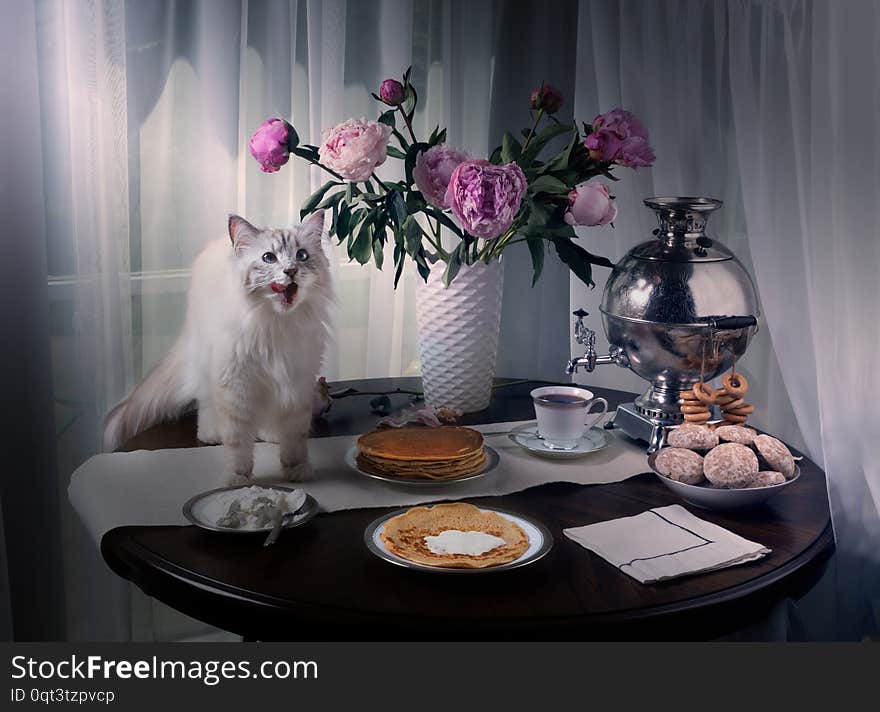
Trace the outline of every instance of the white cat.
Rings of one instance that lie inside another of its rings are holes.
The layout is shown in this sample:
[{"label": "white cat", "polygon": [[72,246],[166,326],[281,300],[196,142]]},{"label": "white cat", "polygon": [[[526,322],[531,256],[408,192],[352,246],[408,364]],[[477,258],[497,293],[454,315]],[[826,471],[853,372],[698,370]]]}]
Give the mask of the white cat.
[{"label": "white cat", "polygon": [[258,435],[280,442],[280,456],[284,477],[299,480],[308,470],[306,442],[310,427],[314,388],[328,336],[328,320],[333,298],[329,263],[321,244],[324,211],[316,211],[294,230],[258,229],[236,214],[229,218],[230,243],[224,239],[208,244],[193,265],[186,320],[181,334],[167,356],[106,416],[103,447],[110,450],[153,424],[178,416],[193,400],[198,402],[198,439],[207,443],[223,443],[231,482],[241,482],[252,476],[254,441]]}]

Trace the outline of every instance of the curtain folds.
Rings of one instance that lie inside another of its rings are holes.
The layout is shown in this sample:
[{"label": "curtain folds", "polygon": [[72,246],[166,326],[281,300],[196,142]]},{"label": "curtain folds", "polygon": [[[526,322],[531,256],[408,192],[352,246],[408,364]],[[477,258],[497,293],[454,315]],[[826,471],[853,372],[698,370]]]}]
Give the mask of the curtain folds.
[{"label": "curtain folds", "polygon": [[[880,339],[875,323],[880,303],[875,277],[880,263],[880,86],[876,75],[880,50],[880,6],[876,3],[832,3],[825,0],[633,1],[583,0],[579,8],[577,115],[586,115],[595,107],[624,106],[646,119],[657,154],[656,166],[614,185],[620,211],[615,230],[586,230],[583,236],[590,250],[618,256],[649,235],[654,219],[639,203],[650,194],[707,195],[724,199],[724,209],[709,222],[713,232],[745,262],[757,285],[764,313],[764,326],[739,366],[750,376],[755,423],[806,450],[826,470],[837,545],[832,599],[806,603],[810,636],[856,638],[878,625],[871,617],[880,597],[880,482],[878,425],[869,408],[880,396],[880,380],[871,374]],[[642,384],[626,372],[596,371],[589,382],[642,388]],[[590,292],[573,283],[572,301],[596,312],[602,289]]]},{"label": "curtain folds", "polygon": [[[267,116],[285,117],[306,141],[317,144],[322,130],[351,116],[374,117],[380,108],[370,95],[386,77],[398,76],[410,65],[423,101],[414,121],[417,134],[427,135],[437,123],[448,127],[448,141],[476,156],[486,156],[507,125],[505,115],[492,113],[504,91],[518,93],[505,98],[519,114],[514,129],[527,119],[525,96],[544,77],[524,75],[514,55],[499,71],[493,57],[512,40],[552,48],[557,21],[547,20],[541,34],[521,35],[526,3],[463,3],[450,0],[191,0],[34,0],[43,165],[47,195],[46,232],[58,449],[62,482],[78,464],[98,449],[102,414],[168,350],[183,322],[190,264],[205,242],[225,234],[227,213],[240,212],[259,225],[288,225],[299,221],[299,205],[326,177],[296,158],[275,175],[263,174],[246,149],[248,137]],[[392,272],[353,264],[331,244],[339,305],[323,373],[330,379],[418,374],[419,370],[414,303],[417,274],[408,268],[396,292]],[[504,374],[555,375],[565,357],[564,341],[554,336],[541,314],[552,311],[558,324],[567,310],[567,272],[559,266],[556,279],[529,294],[512,285],[505,300],[510,347],[502,346]],[[75,570],[101,564],[80,546],[78,524],[65,506],[72,633],[75,637],[125,637],[135,625],[122,602],[105,627],[93,625],[88,588]],[[542,328],[552,348],[517,348],[522,336]],[[511,279],[520,282],[528,257],[511,253]],[[377,172],[392,178],[401,167],[391,160]],[[100,588],[119,590],[118,582],[107,574]]]},{"label": "curtain folds", "polygon": [[[22,184],[41,184],[46,198],[39,229],[48,275],[48,309],[58,470],[62,492],[71,470],[98,449],[101,415],[167,351],[183,321],[190,263],[206,241],[224,235],[228,212],[239,212],[258,224],[282,226],[297,222],[302,202],[324,178],[296,158],[276,174],[263,174],[246,150],[248,137],[265,117],[284,116],[310,144],[319,142],[321,130],[351,116],[374,117],[378,107],[369,92],[410,65],[423,102],[414,123],[423,136],[437,124],[448,126],[450,143],[484,157],[506,129],[519,132],[529,91],[543,80],[559,86],[567,99],[559,118],[585,121],[618,105],[635,112],[649,128],[658,159],[653,169],[621,170],[613,189],[620,211],[614,227],[581,230],[585,248],[616,259],[650,235],[654,217],[640,202],[651,194],[709,195],[725,200],[724,210],[712,218],[712,229],[744,262],[756,281],[766,319],[740,367],[750,376],[756,423],[807,450],[828,472],[838,551],[838,619],[826,635],[858,636],[877,590],[880,484],[877,453],[880,426],[869,410],[880,394],[872,368],[880,341],[876,272],[880,263],[880,82],[880,5],[819,0],[564,0],[547,9],[526,0],[471,2],[446,0],[32,0],[33,57],[27,70],[37,77],[35,166],[22,165]],[[414,312],[415,273],[408,270],[395,292],[391,272],[352,264],[331,245],[339,305],[324,373],[330,379],[419,373]],[[595,269],[596,289],[585,289],[555,258],[547,260],[542,280],[531,290],[529,253],[521,244],[507,253],[499,375],[559,378],[574,343],[568,343],[571,308],[587,307],[602,342],[597,309],[607,271]],[[87,547],[69,507],[61,508],[71,637],[126,638],[134,625],[123,586]],[[591,384],[642,390],[640,378],[609,366],[583,377]],[[394,178],[399,162],[389,161],[378,174]]]}]

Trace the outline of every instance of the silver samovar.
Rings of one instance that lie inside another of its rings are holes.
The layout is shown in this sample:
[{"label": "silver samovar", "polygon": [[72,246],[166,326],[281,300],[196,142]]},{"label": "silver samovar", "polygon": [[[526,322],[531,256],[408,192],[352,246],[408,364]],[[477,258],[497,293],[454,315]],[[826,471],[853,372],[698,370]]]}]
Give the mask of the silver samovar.
[{"label": "silver samovar", "polygon": [[674,197],[645,199],[645,204],[657,213],[659,228],[653,231],[657,238],[637,245],[618,262],[607,281],[600,309],[610,347],[608,355],[596,355],[594,332],[582,323],[587,313],[580,309],[574,312],[576,341],[587,348],[583,356],[569,360],[566,372],[573,375],[580,367],[592,372],[596,365],[614,363],[630,369],[650,383],[648,390],[633,402],[619,406],[613,423],[630,436],[647,442],[649,452],[659,448],[665,426],[681,423],[681,393],[702,380],[707,382],[729,369],[745,352],[756,330],[759,308],[755,286],[741,262],[727,248],[705,233],[707,217],[722,205],[721,201],[706,198]]}]

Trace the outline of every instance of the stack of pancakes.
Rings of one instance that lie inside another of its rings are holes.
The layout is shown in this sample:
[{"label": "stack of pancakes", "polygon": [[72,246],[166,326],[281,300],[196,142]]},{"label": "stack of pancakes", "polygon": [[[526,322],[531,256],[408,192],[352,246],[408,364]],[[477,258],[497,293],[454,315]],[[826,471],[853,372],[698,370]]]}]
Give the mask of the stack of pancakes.
[{"label": "stack of pancakes", "polygon": [[409,479],[438,480],[454,480],[481,472],[486,460],[482,434],[472,429],[458,426],[429,427],[416,425],[399,428],[382,428],[359,437],[357,463],[361,469],[372,474]]},{"label": "stack of pancakes", "polygon": [[[515,561],[529,548],[529,540],[524,531],[515,523],[495,512],[480,509],[466,502],[415,507],[386,521],[380,539],[391,552],[410,561],[431,566],[458,568],[486,568]],[[471,531],[481,532],[502,538],[505,543],[482,554],[435,554],[427,545],[425,538],[448,530]]]}]

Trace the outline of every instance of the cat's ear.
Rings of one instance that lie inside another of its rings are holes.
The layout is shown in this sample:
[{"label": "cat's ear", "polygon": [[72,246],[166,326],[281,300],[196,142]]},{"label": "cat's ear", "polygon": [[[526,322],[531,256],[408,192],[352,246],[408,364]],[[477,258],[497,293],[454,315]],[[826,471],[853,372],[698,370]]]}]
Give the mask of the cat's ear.
[{"label": "cat's ear", "polygon": [[310,237],[320,239],[324,231],[325,211],[321,209],[310,214],[302,223],[300,236],[305,237]]},{"label": "cat's ear", "polygon": [[240,216],[234,214],[229,216],[228,225],[229,236],[233,247],[237,252],[253,243],[260,231],[246,220]]}]

